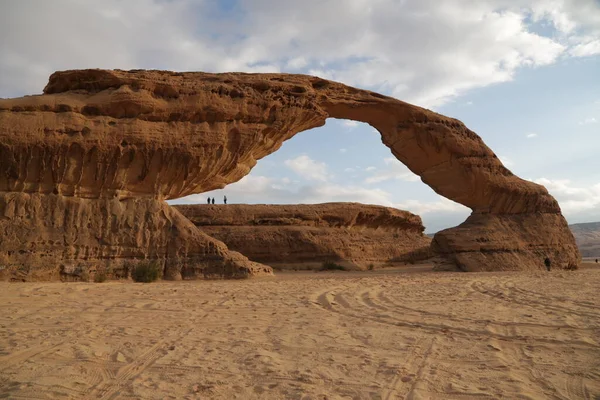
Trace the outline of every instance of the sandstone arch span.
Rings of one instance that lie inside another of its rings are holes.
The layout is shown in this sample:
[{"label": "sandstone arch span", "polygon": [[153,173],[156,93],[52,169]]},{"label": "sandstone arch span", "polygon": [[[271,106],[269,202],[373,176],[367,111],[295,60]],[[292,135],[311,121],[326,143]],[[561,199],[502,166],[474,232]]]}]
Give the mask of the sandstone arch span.
[{"label": "sandstone arch span", "polygon": [[[437,193],[473,209],[472,215],[460,226],[437,233],[432,246],[451,263],[466,271],[544,268],[543,259],[549,257],[557,268],[570,268],[578,263],[579,253],[556,200],[543,187],[514,176],[478,136],[459,121],[383,95],[310,76],[282,74],[204,73],[179,73],[163,71],[79,70],[54,73],[42,95],[0,101],[0,190],[3,194],[2,213],[13,222],[20,209],[31,207],[42,225],[62,210],[75,217],[78,233],[91,239],[86,243],[70,243],[72,255],[58,254],[55,245],[48,253],[57,258],[96,260],[152,254],[165,259],[165,273],[176,278],[200,263],[205,272],[207,256],[213,266],[228,260],[227,249],[195,232],[164,200],[221,188],[246,176],[257,160],[277,150],[283,142],[300,132],[323,125],[329,117],[367,122],[381,133],[383,143],[391,149],[392,153]],[[131,202],[147,202],[147,211],[123,211]],[[113,246],[104,245],[109,233],[94,241],[98,229],[113,233]],[[28,251],[46,251],[50,239],[36,242]],[[126,234],[136,230],[136,226],[144,225],[145,232],[132,241]],[[239,266],[242,259],[236,256],[228,269],[253,270]],[[160,248],[151,249],[152,235],[160,233]],[[102,215],[95,224],[81,215]]]}]

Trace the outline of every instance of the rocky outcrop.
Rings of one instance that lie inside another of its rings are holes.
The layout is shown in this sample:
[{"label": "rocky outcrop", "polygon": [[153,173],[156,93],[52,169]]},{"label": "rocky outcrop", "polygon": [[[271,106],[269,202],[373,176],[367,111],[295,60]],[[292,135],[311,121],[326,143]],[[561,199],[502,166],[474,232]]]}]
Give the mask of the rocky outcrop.
[{"label": "rocky outcrop", "polygon": [[474,212],[465,222],[457,227],[436,233],[432,243],[432,249],[452,261],[453,265],[464,271],[492,271],[503,270],[540,269],[544,267],[547,258],[551,269],[576,269],[580,261],[579,253],[564,217],[560,214],[547,213],[499,214]]},{"label": "rocky outcrop", "polygon": [[600,222],[593,222],[591,223],[585,223],[573,224],[569,226],[574,235],[576,242],[583,257],[600,257]]},{"label": "rocky outcrop", "polygon": [[419,216],[392,208],[354,203],[327,203],[310,205],[181,205],[173,206],[205,233],[223,242],[231,249],[238,251],[254,261],[283,269],[313,269],[321,267],[324,262],[334,262],[350,269],[364,269],[413,262],[430,256],[430,238],[423,235],[424,227]]},{"label": "rocky outcrop", "polygon": [[[433,239],[433,248],[450,263],[464,270],[543,269],[545,257],[551,259],[553,268],[570,268],[579,262],[579,253],[556,200],[541,186],[521,179],[512,174],[478,136],[459,121],[379,94],[304,75],[227,73],[223,74],[179,73],[161,71],[80,70],[53,73],[43,95],[0,100],[0,191],[4,197],[19,193],[41,196],[43,203],[50,202],[44,196],[96,201],[98,210],[105,208],[109,200],[123,202],[139,199],[155,203],[151,209],[165,210],[164,200],[224,187],[246,175],[259,159],[277,150],[283,142],[299,132],[323,125],[327,118],[341,118],[365,122],[376,128],[393,154],[439,194],[471,208],[474,214],[458,227],[440,232]],[[46,251],[48,245],[32,248],[31,243],[41,243],[30,236],[20,250],[38,253]],[[94,237],[93,227],[76,226],[78,234]],[[179,262],[168,275],[180,276],[186,264]],[[113,234],[136,235],[138,227],[132,226]],[[185,230],[186,223],[180,219],[168,232]],[[7,225],[28,223],[5,217]],[[194,233],[194,242],[206,240],[200,233]],[[140,247],[141,254],[151,254],[150,247]],[[163,212],[161,218],[167,227],[168,213]],[[187,248],[192,257],[203,252]],[[110,214],[107,220],[123,218],[118,214]],[[0,233],[2,249],[7,231]],[[143,213],[132,206],[130,213]],[[14,252],[8,257],[8,264],[14,260]],[[246,268],[240,260],[236,262],[240,269]]]},{"label": "rocky outcrop", "polygon": [[272,272],[271,268],[250,261],[240,254],[229,250],[223,243],[208,236],[199,230],[176,210],[164,203],[148,197],[124,199],[111,198],[89,199],[49,194],[15,192],[0,194],[0,280],[84,280],[93,279],[96,273],[101,272],[112,278],[126,278],[138,262],[145,260],[158,260],[165,279],[220,278],[245,278],[253,275]]}]

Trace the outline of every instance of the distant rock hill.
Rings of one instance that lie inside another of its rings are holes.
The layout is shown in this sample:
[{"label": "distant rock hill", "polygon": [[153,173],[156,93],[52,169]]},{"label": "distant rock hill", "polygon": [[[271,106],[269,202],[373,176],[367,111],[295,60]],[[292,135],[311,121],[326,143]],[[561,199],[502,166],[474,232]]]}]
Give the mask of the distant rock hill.
[{"label": "distant rock hill", "polygon": [[186,205],[173,206],[205,233],[225,243],[230,249],[240,252],[252,260],[283,269],[319,269],[324,262],[334,262],[350,269],[365,269],[417,261],[430,257],[430,238],[422,234],[424,228],[420,217],[409,212],[386,207],[353,203],[327,203],[310,205]]},{"label": "distant rock hill", "polygon": [[593,222],[589,223],[582,223],[569,225],[570,228],[574,235],[582,257],[600,257],[600,222]]}]

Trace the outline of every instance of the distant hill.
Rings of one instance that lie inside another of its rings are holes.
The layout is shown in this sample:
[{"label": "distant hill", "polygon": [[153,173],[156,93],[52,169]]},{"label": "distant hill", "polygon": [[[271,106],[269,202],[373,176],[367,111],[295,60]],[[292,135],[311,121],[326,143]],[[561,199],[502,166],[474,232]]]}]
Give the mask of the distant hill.
[{"label": "distant hill", "polygon": [[582,257],[600,257],[600,222],[594,222],[590,223],[584,223],[574,224],[569,226],[574,235]]}]

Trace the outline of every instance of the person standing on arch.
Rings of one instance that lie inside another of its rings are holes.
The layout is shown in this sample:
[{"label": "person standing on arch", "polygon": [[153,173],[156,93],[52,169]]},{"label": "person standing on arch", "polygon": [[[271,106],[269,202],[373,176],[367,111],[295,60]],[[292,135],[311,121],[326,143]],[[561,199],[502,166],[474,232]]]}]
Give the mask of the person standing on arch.
[{"label": "person standing on arch", "polygon": [[224,204],[227,204],[227,198],[228,197],[224,196]]},{"label": "person standing on arch", "polygon": [[213,206],[215,203],[215,199],[213,196],[212,201]]},{"label": "person standing on arch", "polygon": [[208,197],[207,202],[207,204],[210,204],[211,203],[211,199],[212,198]]}]

